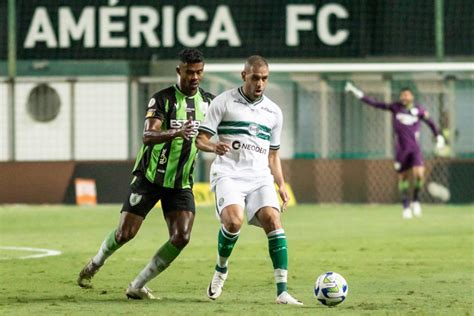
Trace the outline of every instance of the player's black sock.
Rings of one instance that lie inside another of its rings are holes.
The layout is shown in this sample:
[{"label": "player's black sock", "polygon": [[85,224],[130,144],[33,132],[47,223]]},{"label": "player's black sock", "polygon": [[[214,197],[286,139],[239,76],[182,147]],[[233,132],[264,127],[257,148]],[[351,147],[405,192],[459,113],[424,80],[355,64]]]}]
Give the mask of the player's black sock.
[{"label": "player's black sock", "polygon": [[415,182],[414,189],[413,200],[415,201],[419,201],[419,194],[423,186],[424,182],[422,179],[416,179]]},{"label": "player's black sock", "polygon": [[409,200],[408,196],[409,184],[408,180],[400,180],[398,186],[399,186],[399,190],[401,197],[404,210],[405,208],[406,210],[409,206]]}]

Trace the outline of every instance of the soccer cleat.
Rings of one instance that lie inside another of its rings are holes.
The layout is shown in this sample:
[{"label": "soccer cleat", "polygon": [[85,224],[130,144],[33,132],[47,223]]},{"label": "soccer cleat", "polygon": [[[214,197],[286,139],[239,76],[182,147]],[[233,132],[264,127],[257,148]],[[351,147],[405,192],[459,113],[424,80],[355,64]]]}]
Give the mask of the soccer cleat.
[{"label": "soccer cleat", "polygon": [[80,272],[77,280],[77,284],[81,287],[86,288],[92,288],[92,285],[91,280],[96,273],[97,273],[101,266],[94,263],[92,259],[84,266],[84,267]]},{"label": "soccer cleat", "polygon": [[207,294],[208,298],[214,300],[218,298],[221,295],[224,283],[226,280],[228,275],[227,271],[226,273],[222,273],[217,271],[215,271],[214,275],[209,285],[207,290]]},{"label": "soccer cleat", "polygon": [[420,202],[417,201],[412,203],[413,215],[416,217],[421,217],[422,215],[422,211]]},{"label": "soccer cleat", "polygon": [[291,296],[288,292],[284,291],[276,298],[276,303],[279,304],[298,305],[305,305],[300,301]]},{"label": "soccer cleat", "polygon": [[412,212],[410,208],[406,208],[403,210],[402,217],[404,219],[412,219],[413,215],[412,216]]},{"label": "soccer cleat", "polygon": [[138,288],[133,288],[130,283],[126,290],[126,294],[127,298],[131,299],[142,300],[153,300],[160,299],[151,294],[153,293],[150,289],[146,287]]}]

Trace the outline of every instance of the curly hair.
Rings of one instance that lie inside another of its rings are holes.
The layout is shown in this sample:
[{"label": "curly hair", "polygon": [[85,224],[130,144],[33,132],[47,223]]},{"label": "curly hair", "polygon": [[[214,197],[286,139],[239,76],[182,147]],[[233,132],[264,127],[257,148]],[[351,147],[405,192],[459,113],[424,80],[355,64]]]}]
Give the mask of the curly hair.
[{"label": "curly hair", "polygon": [[204,56],[202,52],[200,50],[191,48],[187,48],[182,50],[181,50],[178,55],[179,59],[181,62],[186,64],[191,63],[191,64],[196,63],[200,63],[204,62]]}]

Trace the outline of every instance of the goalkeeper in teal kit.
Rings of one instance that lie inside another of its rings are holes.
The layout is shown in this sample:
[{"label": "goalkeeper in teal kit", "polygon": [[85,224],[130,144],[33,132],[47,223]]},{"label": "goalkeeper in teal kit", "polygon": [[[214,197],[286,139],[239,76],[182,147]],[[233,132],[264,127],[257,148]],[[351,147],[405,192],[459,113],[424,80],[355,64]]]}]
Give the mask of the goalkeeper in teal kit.
[{"label": "goalkeeper in teal kit", "polygon": [[[428,125],[436,139],[436,145],[439,150],[445,145],[445,141],[435,124],[424,107],[414,101],[414,96],[412,91],[407,88],[403,88],[400,92],[399,101],[388,103],[381,102],[367,96],[360,90],[351,83],[346,83],[345,91],[351,93],[363,102],[375,108],[390,111],[392,114],[392,119],[395,138],[395,169],[398,173],[399,177],[399,190],[401,195],[403,207],[403,211],[402,215],[404,219],[409,219],[415,216],[420,217],[422,213],[419,195],[423,185],[425,168],[424,167],[423,158],[419,142],[420,128],[420,122],[422,121]],[[408,178],[410,170],[413,170],[414,180],[414,184],[413,201],[410,208],[410,200],[408,194],[410,185]]]}]

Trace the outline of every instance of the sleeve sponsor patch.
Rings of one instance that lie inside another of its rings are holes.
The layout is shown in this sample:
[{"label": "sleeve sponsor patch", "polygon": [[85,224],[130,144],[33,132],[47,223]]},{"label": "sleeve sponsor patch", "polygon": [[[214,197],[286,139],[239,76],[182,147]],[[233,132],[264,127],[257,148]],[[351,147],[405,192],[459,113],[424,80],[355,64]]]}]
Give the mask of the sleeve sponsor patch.
[{"label": "sleeve sponsor patch", "polygon": [[157,111],[153,110],[148,110],[146,113],[146,118],[150,118],[155,116],[155,112]]}]

